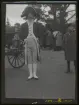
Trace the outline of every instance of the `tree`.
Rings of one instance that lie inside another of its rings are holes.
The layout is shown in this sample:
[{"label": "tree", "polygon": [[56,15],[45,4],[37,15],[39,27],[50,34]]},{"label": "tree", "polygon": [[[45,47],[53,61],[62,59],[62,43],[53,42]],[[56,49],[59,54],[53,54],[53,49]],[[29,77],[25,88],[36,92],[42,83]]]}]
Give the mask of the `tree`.
[{"label": "tree", "polygon": [[7,18],[6,25],[6,33],[14,33],[14,26],[11,26],[9,19],[10,18]]},{"label": "tree", "polygon": [[[49,11],[49,15],[50,14],[54,15],[54,22],[55,30],[57,26],[59,26],[58,29],[63,33],[64,32],[65,24],[65,17],[67,17],[68,13],[66,11],[69,6],[69,4],[54,4],[50,5],[51,10]],[[58,14],[57,15],[57,13],[58,13]],[[61,27],[60,28],[60,26],[61,26]]]},{"label": "tree", "polygon": [[8,18],[7,19],[6,25],[10,27],[11,25]]},{"label": "tree", "polygon": [[[67,25],[68,21],[74,16],[71,16],[71,18],[67,20],[66,19],[67,15],[68,17],[69,12],[76,11],[74,10],[66,12],[68,11],[66,11],[67,9],[70,5],[71,4],[34,4],[30,5],[33,6],[33,9],[34,7],[37,13],[37,21],[40,20],[45,20],[45,22],[49,22],[47,21],[51,19],[50,23],[50,25],[51,23],[53,27],[51,27],[55,30],[58,30],[62,32],[63,34],[65,31],[66,23]],[[45,13],[47,12],[46,9],[47,7],[51,8],[48,10],[48,14]],[[54,18],[52,20],[51,17],[52,15]],[[43,6],[43,10],[42,8]]]},{"label": "tree", "polygon": [[7,18],[5,31],[5,44],[8,44],[12,42],[12,39],[14,35],[15,30],[13,29],[15,29],[14,26],[11,26],[8,18]]}]

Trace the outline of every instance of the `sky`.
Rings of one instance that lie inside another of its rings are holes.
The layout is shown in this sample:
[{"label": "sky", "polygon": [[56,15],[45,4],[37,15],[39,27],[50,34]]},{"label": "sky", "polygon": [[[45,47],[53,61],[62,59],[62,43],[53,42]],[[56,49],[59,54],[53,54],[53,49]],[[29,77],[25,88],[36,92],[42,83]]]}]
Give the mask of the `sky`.
[{"label": "sky", "polygon": [[[6,7],[6,21],[8,17],[8,20],[9,18],[10,23],[12,26],[16,23],[20,23],[21,24],[25,22],[25,19],[24,21],[22,17],[21,19],[21,15],[23,11],[27,5],[25,4],[7,4]],[[70,5],[68,9],[67,10],[67,11],[74,10],[75,9],[75,5],[73,4],[74,5]],[[69,14],[67,18],[68,19],[70,17],[75,13],[73,12],[69,13]],[[70,20],[73,21],[75,20],[75,17],[74,17]],[[47,11],[51,8],[49,8],[47,6],[46,11]],[[48,14],[48,12],[45,13]]]}]

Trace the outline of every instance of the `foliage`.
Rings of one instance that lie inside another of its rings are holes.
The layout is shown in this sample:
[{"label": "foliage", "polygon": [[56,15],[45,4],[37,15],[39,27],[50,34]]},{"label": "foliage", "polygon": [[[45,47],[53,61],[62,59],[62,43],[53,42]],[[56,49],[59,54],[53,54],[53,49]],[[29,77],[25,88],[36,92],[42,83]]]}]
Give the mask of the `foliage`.
[{"label": "foliage", "polygon": [[[31,5],[36,9],[37,13],[37,18],[38,20],[42,19],[40,20],[45,20],[45,21],[48,25],[50,23],[54,30],[59,30],[63,33],[64,33],[66,29],[65,28],[67,23],[72,17],[67,21],[66,20],[67,15],[68,17],[68,12],[66,11],[67,9],[70,5],[71,4],[37,4],[35,5]],[[50,9],[48,12],[48,14],[45,13],[47,12],[46,9],[48,6]],[[50,17],[51,14],[54,18],[52,20]],[[43,10],[42,8],[43,6]]]},{"label": "foliage", "polygon": [[15,28],[17,25],[17,28],[20,28],[20,24],[18,23],[17,23],[13,26],[10,25],[9,19],[7,19],[5,30],[5,44],[13,43],[12,42],[12,38],[14,37],[15,33]]}]

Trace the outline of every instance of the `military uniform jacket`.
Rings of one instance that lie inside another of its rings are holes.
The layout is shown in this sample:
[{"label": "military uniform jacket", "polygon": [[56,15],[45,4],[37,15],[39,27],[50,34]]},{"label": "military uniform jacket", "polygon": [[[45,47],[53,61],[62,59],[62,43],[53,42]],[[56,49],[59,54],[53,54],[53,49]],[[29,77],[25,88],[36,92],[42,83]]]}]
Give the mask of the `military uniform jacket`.
[{"label": "military uniform jacket", "polygon": [[[45,33],[45,29],[43,25],[41,23],[35,22],[34,21],[33,28],[33,32],[36,37],[40,39]],[[21,25],[21,26],[19,35],[21,40],[25,40],[23,39],[27,38],[28,34],[28,26],[27,22],[26,22]]]},{"label": "military uniform jacket", "polygon": [[[37,37],[39,40],[40,42],[41,35],[42,37],[45,33],[45,29],[44,26],[40,23],[34,22],[33,25],[33,32],[36,38]],[[29,30],[28,27],[28,23],[26,21],[25,23],[21,25],[20,32],[20,34],[19,35],[21,40],[23,40],[27,38]],[[40,59],[41,61],[40,56],[39,52],[40,54],[40,47],[38,45],[39,48],[37,48],[38,50],[37,56],[37,60],[40,61]],[[25,60],[25,61],[27,65],[27,56]],[[27,55],[26,52],[25,55]],[[27,49],[25,51],[28,49],[24,48]]]},{"label": "military uniform jacket", "polygon": [[63,44],[65,53],[65,59],[71,61],[76,60],[76,32],[74,31],[75,32],[71,32],[69,36],[69,33],[66,33],[63,38],[63,42],[64,46]]}]

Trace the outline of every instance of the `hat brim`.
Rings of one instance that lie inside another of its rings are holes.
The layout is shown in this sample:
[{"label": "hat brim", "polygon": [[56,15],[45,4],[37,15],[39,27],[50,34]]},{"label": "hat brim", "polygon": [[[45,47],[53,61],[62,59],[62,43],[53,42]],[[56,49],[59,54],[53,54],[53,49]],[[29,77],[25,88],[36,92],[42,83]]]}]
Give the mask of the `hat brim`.
[{"label": "hat brim", "polygon": [[22,13],[21,17],[28,17],[29,12],[30,13],[34,15],[36,17],[37,14],[34,8],[32,7],[26,7]]}]

